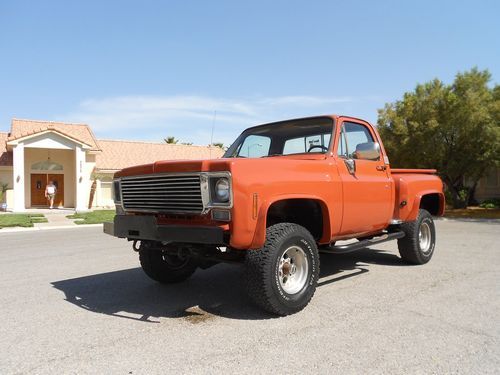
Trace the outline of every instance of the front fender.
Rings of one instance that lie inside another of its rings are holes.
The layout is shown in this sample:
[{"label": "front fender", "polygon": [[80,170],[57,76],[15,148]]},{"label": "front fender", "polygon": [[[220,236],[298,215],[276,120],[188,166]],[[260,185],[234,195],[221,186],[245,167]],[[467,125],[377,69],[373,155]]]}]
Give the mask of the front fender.
[{"label": "front fender", "polygon": [[260,206],[258,211],[256,227],[255,228],[255,233],[252,242],[249,247],[249,249],[260,249],[264,244],[266,239],[267,219],[267,214],[270,207],[275,203],[283,200],[294,199],[309,199],[317,201],[320,205],[322,213],[323,223],[323,227],[322,236],[319,242],[323,243],[327,243],[330,241],[331,235],[330,214],[328,208],[328,206],[324,200],[318,196],[313,195],[295,194],[282,194],[284,195],[275,196],[263,202]]}]

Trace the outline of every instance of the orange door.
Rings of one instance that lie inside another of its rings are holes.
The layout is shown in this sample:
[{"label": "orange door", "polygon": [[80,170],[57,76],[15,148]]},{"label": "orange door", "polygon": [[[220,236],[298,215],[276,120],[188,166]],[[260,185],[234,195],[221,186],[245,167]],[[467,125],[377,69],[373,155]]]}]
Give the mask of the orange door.
[{"label": "orange door", "polygon": [[[388,224],[392,216],[393,207],[392,198],[392,182],[386,170],[384,161],[381,152],[378,160],[367,160],[355,159],[356,148],[360,143],[375,142],[375,137],[368,125],[351,121],[345,121],[341,126],[337,153],[339,157],[338,168],[342,182],[343,196],[343,217],[340,235],[366,233],[375,231],[385,228]],[[356,168],[348,168],[354,166]]]},{"label": "orange door", "polygon": [[62,174],[49,174],[47,177],[49,182],[50,181],[54,181],[53,182],[57,189],[56,194],[54,201],[54,206],[57,207],[63,207],[64,205],[64,175]]},{"label": "orange door", "polygon": [[47,174],[31,174],[31,206],[47,206],[48,202],[45,196],[45,190],[47,183]]}]

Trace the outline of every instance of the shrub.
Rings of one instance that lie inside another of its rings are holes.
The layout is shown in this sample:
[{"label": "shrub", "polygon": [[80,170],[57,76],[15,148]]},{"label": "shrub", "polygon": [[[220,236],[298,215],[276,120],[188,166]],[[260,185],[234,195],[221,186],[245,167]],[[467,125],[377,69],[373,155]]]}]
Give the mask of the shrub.
[{"label": "shrub", "polygon": [[492,198],[484,201],[480,204],[480,207],[488,209],[496,209],[500,208],[500,198]]}]

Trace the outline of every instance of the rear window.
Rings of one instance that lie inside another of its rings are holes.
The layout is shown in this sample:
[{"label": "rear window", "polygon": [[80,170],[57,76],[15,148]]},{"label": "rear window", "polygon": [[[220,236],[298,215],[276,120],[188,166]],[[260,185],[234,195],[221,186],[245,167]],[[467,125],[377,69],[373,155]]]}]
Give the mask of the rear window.
[{"label": "rear window", "polygon": [[284,145],[283,154],[285,155],[298,153],[317,152],[325,152],[328,148],[330,144],[331,134],[327,133],[322,134],[313,135],[287,140]]}]

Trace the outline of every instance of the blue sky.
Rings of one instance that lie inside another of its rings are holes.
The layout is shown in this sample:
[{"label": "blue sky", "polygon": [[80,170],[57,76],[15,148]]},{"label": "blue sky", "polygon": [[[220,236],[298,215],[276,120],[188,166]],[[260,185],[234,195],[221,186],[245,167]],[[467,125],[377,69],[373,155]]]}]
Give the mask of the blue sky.
[{"label": "blue sky", "polygon": [[99,138],[152,140],[159,141],[169,135],[197,144],[209,144],[214,111],[217,111],[214,140],[228,144],[246,127],[260,123],[293,117],[330,113],[348,114],[376,122],[377,109],[415,87],[416,83],[438,78],[450,83],[456,73],[475,66],[490,70],[496,83],[500,75],[500,1],[270,1],[89,1],[20,1],[0,2],[0,131],[8,131],[12,117],[89,123]]}]

